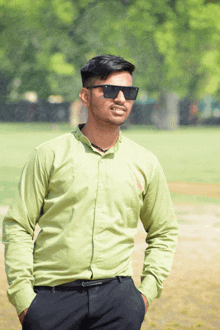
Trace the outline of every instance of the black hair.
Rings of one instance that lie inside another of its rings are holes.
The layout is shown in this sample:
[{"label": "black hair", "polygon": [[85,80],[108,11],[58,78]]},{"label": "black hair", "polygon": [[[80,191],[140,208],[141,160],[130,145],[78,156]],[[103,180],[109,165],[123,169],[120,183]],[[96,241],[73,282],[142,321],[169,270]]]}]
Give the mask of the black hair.
[{"label": "black hair", "polygon": [[106,80],[109,75],[114,72],[125,71],[129,72],[132,76],[132,74],[135,68],[135,66],[131,63],[125,60],[121,57],[116,56],[112,55],[101,55],[94,57],[91,59],[82,67],[81,72],[83,87],[88,87],[90,82],[94,78],[104,80]]}]

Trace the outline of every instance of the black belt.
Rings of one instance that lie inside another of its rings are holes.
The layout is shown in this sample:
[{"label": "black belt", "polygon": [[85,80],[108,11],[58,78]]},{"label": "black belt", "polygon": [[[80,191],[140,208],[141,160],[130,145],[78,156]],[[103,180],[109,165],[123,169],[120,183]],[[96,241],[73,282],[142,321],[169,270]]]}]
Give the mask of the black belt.
[{"label": "black belt", "polygon": [[100,279],[96,280],[76,280],[72,282],[67,283],[53,287],[47,286],[35,286],[34,289],[42,291],[48,291],[52,292],[59,291],[67,291],[72,290],[77,287],[88,287],[100,285],[108,283],[115,281],[119,281],[120,283],[123,279],[127,279],[131,277],[125,277],[117,276],[113,278]]}]

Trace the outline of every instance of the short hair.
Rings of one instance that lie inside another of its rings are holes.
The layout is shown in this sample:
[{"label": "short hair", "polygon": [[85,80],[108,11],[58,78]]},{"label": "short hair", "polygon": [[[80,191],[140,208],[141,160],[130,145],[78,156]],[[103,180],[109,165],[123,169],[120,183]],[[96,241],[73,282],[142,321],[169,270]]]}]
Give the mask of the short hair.
[{"label": "short hair", "polygon": [[89,85],[94,78],[104,80],[106,80],[109,75],[114,72],[126,71],[130,73],[132,75],[133,72],[135,68],[135,66],[121,57],[116,56],[112,55],[101,55],[94,57],[91,59],[82,67],[81,72],[82,81],[83,87],[89,87]]}]

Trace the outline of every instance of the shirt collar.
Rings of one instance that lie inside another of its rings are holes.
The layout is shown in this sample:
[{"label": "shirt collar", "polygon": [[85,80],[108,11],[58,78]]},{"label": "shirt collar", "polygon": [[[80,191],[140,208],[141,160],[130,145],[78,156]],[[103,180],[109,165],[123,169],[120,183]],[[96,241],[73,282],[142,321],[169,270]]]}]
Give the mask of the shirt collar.
[{"label": "shirt collar", "polygon": [[[81,130],[85,124],[84,122],[83,124],[79,124],[75,131],[73,133],[76,139],[87,145],[94,151],[94,149],[97,151],[98,150],[94,148],[92,146],[90,142],[86,136],[81,132]],[[122,140],[121,131],[119,133],[119,137],[114,146],[109,149],[103,156],[107,154],[114,153],[119,150],[119,144]]]}]

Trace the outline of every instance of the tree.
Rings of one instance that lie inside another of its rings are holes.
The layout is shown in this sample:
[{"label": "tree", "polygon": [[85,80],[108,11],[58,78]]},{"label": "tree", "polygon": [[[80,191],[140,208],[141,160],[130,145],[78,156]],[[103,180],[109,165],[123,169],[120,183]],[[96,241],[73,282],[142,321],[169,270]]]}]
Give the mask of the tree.
[{"label": "tree", "polygon": [[136,72],[134,78],[134,84],[138,85],[140,89],[158,100],[157,107],[158,111],[154,113],[154,120],[159,128],[174,129],[178,126],[178,115],[177,106],[179,97],[187,97],[193,99],[201,97],[208,93],[216,95],[220,94],[220,66],[219,53],[220,5],[211,3],[204,4],[204,0],[134,0],[114,0],[110,1],[102,0],[18,0],[0,0],[1,27],[0,34],[0,73],[6,78],[11,90],[17,91],[19,96],[28,90],[35,90],[40,98],[46,98],[51,94],[60,94],[66,99],[75,100],[82,83],[78,73],[83,64],[91,57],[100,54],[113,54],[122,56],[136,64]]},{"label": "tree", "polygon": [[[137,0],[130,6],[126,17],[122,23],[126,29],[131,44],[136,45],[133,49],[132,54],[138,63],[139,69],[139,84],[150,94],[160,100],[158,110],[154,115],[155,122],[159,128],[175,129],[178,124],[178,112],[176,111],[177,95],[180,97],[187,97],[195,99],[203,96],[207,93],[216,94],[220,85],[220,53],[219,34],[220,26],[219,22],[220,14],[220,6],[217,4],[212,4],[204,5],[203,0],[188,0],[184,1],[178,0],[174,1],[164,0],[147,1]],[[171,107],[167,101],[172,99],[173,106]],[[171,121],[168,117],[172,117]]]},{"label": "tree", "polygon": [[[45,99],[52,93],[58,93],[62,89],[63,97],[70,98],[74,96],[69,86],[75,84],[75,68],[71,58],[74,51],[74,44],[70,37],[69,32],[71,26],[78,16],[79,6],[86,6],[89,0],[80,1],[58,0],[49,1],[45,0],[38,1],[36,0],[10,0],[6,1],[2,0],[0,2],[1,27],[0,34],[1,38],[0,47],[0,72],[12,80],[20,80],[21,84],[16,86],[17,97],[28,90],[34,90],[38,93],[39,97]],[[13,83],[8,87],[13,89]],[[66,84],[66,89],[60,87]]]},{"label": "tree", "polygon": [[[40,99],[45,99],[51,94],[60,94],[66,99],[72,100],[76,98],[78,93],[78,88],[73,88],[81,86],[81,82],[78,74],[79,70],[92,54],[97,54],[97,51],[102,53],[105,47],[98,47],[98,40],[101,33],[100,24],[104,30],[106,23],[106,16],[115,21],[118,8],[121,10],[122,3],[127,1],[113,1],[110,3],[103,0],[55,0],[51,1],[45,0],[7,0],[0,0],[0,13],[1,17],[0,36],[0,72],[9,78],[8,91],[14,91],[9,93],[9,98],[14,99],[19,99],[24,92],[32,90],[36,91]],[[97,22],[88,15],[95,10],[96,12]],[[92,22],[91,26],[87,24],[87,19]],[[95,38],[97,27],[98,29],[97,38]],[[108,42],[108,49],[112,48]],[[101,9],[101,15],[97,12]],[[97,40],[94,44],[93,40]]]},{"label": "tree", "polygon": [[[153,119],[158,128],[169,129],[174,129],[178,127],[179,116],[178,105],[178,99],[185,97],[192,99],[198,99],[208,93],[217,94],[219,87],[219,52],[219,20],[220,16],[219,5],[215,4],[204,4],[202,0],[188,0],[184,1],[178,0],[151,0],[147,1],[137,0],[135,1],[111,2],[111,6],[101,1],[87,10],[81,18],[76,33],[77,39],[81,41],[86,53],[92,56],[98,53],[111,53],[123,56],[137,64],[135,83],[158,101],[157,108],[153,115]],[[94,50],[89,53],[89,49]]]}]

